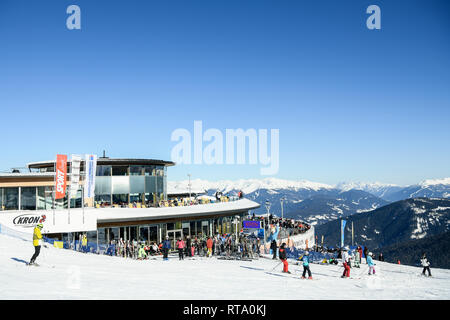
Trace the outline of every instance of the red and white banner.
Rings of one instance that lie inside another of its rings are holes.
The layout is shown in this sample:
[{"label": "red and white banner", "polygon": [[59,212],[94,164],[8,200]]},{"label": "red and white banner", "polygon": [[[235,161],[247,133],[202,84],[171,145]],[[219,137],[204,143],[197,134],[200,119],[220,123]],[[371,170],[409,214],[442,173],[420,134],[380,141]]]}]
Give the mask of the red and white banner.
[{"label": "red and white banner", "polygon": [[56,164],[55,191],[56,189],[55,196],[55,200],[64,198],[66,193],[67,177],[67,155],[57,155]]}]

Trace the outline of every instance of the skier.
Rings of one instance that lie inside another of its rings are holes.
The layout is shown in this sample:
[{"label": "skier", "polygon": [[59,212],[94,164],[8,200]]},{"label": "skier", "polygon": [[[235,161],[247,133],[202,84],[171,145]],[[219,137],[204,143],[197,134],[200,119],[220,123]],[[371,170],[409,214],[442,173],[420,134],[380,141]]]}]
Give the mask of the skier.
[{"label": "skier", "polygon": [[341,278],[350,277],[350,269],[349,262],[348,247],[344,247],[343,249],[342,258],[343,265],[345,269],[343,274],[341,277]]},{"label": "skier", "polygon": [[208,237],[206,242],[207,252],[207,257],[211,257],[212,255],[213,240],[209,237]]},{"label": "skier", "polygon": [[371,275],[371,274],[375,274],[375,269],[374,267],[375,265],[372,258],[372,252],[369,252],[367,258],[367,263],[369,267],[369,269],[368,274]]},{"label": "skier", "polygon": [[377,260],[381,261],[384,261],[384,258],[382,253],[379,254],[379,259]]},{"label": "skier", "polygon": [[33,236],[33,245],[35,249],[35,252],[30,260],[29,265],[31,265],[35,264],[35,261],[36,259],[39,255],[41,246],[42,236],[41,231],[43,227],[43,224],[40,223],[39,225],[38,223],[34,229]]},{"label": "skier", "polygon": [[366,259],[366,264],[367,262],[367,258],[369,250],[368,249],[366,245],[364,248],[363,254],[364,252],[364,256]]},{"label": "skier", "polygon": [[191,248],[191,240],[189,235],[187,236],[186,245],[186,250],[187,256],[191,257],[193,256]]},{"label": "skier", "polygon": [[141,246],[138,252],[138,260],[143,260],[147,258],[147,254],[145,250],[145,245],[143,244],[141,244]]},{"label": "skier", "polygon": [[286,244],[284,243],[280,246],[279,251],[279,257],[283,264],[283,272],[286,273],[291,273],[288,269],[288,265],[286,253],[286,249],[285,248]]},{"label": "skier", "polygon": [[163,260],[168,260],[168,253],[171,247],[171,242],[170,244],[169,236],[166,236],[166,240],[163,241],[163,247],[162,245],[163,253]]},{"label": "skier", "polygon": [[427,260],[426,255],[424,252],[421,261],[421,263],[424,268],[423,269],[422,275],[425,276],[425,271],[428,271],[428,276],[431,277],[430,265],[429,261]]},{"label": "skier", "polygon": [[181,238],[182,237],[180,237],[177,242],[176,245],[177,248],[179,253],[179,260],[184,260],[184,255],[183,255],[185,247],[185,243],[184,242]]},{"label": "skier", "polygon": [[307,251],[306,250],[302,258],[303,264],[303,270],[302,279],[305,279],[306,272],[308,272],[308,279],[312,279],[312,275],[309,266],[309,252]]},{"label": "skier", "polygon": [[275,239],[273,240],[272,241],[270,248],[271,249],[273,253],[273,258],[271,259],[276,259],[277,244]]},{"label": "skier", "polygon": [[85,253],[87,253],[87,238],[86,234],[83,234],[82,239],[82,251]]},{"label": "skier", "polygon": [[359,264],[361,264],[361,260],[363,256],[363,251],[361,246],[359,245],[357,248],[357,250],[359,254]]}]

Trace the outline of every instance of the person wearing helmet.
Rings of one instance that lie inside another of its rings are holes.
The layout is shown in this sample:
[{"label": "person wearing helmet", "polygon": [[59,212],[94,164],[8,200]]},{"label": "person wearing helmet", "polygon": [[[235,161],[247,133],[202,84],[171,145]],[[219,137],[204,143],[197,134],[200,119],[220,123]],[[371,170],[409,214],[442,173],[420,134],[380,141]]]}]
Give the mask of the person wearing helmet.
[{"label": "person wearing helmet", "polygon": [[349,260],[348,247],[344,247],[343,250],[342,256],[342,260],[344,268],[344,271],[342,276],[340,277],[344,278],[346,277],[349,278],[350,276],[350,271]]},{"label": "person wearing helmet", "polygon": [[367,256],[367,263],[369,267],[369,269],[368,274],[370,275],[375,274],[375,269],[374,267],[375,265],[372,258],[373,255],[372,252],[369,252]]},{"label": "person wearing helmet", "polygon": [[145,250],[145,245],[142,243],[138,252],[138,260],[142,260],[147,258],[147,254]]},{"label": "person wearing helmet", "polygon": [[308,272],[308,279],[312,279],[312,275],[309,266],[309,252],[307,251],[306,250],[302,258],[303,264],[303,270],[302,279],[305,279],[306,272]]},{"label": "person wearing helmet", "polygon": [[169,236],[166,236],[166,238],[163,242],[163,247],[162,245],[163,253],[163,260],[168,260],[168,253],[171,248],[171,243],[169,239]]},{"label": "person wearing helmet", "polygon": [[290,271],[288,269],[288,265],[286,251],[286,244],[284,243],[280,246],[279,251],[279,257],[283,264],[283,272],[286,273],[290,273]]},{"label": "person wearing helmet", "polygon": [[43,227],[43,225],[42,223],[38,223],[34,229],[33,234],[33,245],[35,249],[35,251],[33,255],[30,260],[29,265],[34,265],[35,263],[36,258],[39,256],[40,252],[42,237],[41,231]]}]

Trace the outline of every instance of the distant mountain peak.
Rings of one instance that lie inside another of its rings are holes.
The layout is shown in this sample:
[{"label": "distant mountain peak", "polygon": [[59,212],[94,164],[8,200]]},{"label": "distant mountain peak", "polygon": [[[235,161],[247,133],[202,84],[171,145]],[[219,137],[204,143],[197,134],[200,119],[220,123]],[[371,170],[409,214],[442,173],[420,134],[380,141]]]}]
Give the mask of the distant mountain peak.
[{"label": "distant mountain peak", "polygon": [[446,178],[440,179],[427,179],[420,182],[419,185],[423,187],[431,186],[436,185],[450,185],[450,177]]}]

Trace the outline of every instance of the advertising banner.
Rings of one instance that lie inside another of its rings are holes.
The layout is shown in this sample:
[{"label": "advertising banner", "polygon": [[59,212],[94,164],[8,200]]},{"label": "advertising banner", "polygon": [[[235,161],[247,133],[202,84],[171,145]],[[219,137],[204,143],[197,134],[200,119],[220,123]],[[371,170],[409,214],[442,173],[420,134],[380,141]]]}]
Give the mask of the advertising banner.
[{"label": "advertising banner", "polygon": [[62,199],[65,197],[67,181],[67,155],[57,155],[56,164],[56,170],[55,175],[56,173],[55,182],[55,200]]},{"label": "advertising banner", "polygon": [[260,221],[243,221],[243,228],[246,229],[250,229],[254,228],[255,229],[259,229],[261,228]]},{"label": "advertising banner", "polygon": [[93,198],[95,194],[94,192],[95,190],[95,178],[96,174],[97,156],[95,155],[85,155],[85,172],[86,176],[85,185],[85,197],[88,198]]},{"label": "advertising banner", "polygon": [[80,155],[76,155],[72,154],[71,159],[71,167],[70,188],[70,194],[72,198],[77,196],[76,195],[79,187],[80,175],[80,169],[81,161],[82,159]]},{"label": "advertising banner", "polygon": [[341,220],[341,247],[345,246],[344,245],[344,235],[346,223],[348,221],[344,220]]}]

